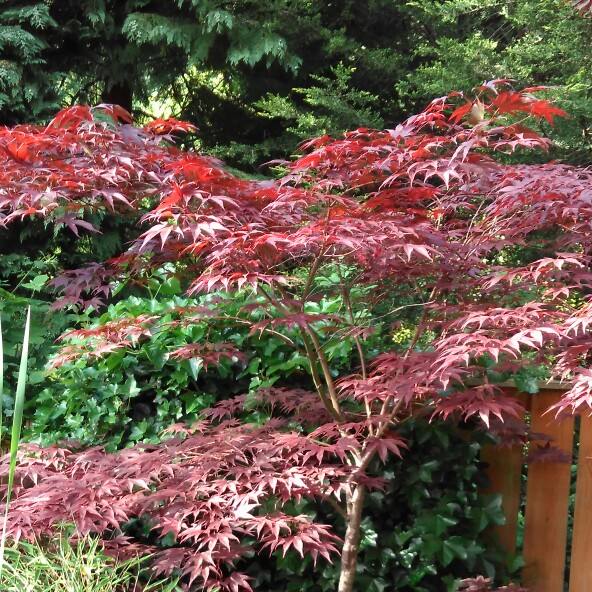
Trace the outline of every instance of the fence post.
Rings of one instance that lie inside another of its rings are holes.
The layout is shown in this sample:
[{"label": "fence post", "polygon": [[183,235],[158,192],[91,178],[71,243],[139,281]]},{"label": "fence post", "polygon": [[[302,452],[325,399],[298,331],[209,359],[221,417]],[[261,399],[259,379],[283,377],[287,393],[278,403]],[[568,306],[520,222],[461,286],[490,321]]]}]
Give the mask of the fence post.
[{"label": "fence post", "polygon": [[[535,592],[563,592],[566,554],[569,496],[571,469],[571,463],[552,461],[532,462],[528,467],[525,520],[523,585]],[[552,404],[556,402],[564,391],[560,390],[543,390],[532,397],[531,428],[533,432],[543,433],[553,438],[553,446],[572,458],[574,420],[572,416],[558,422],[552,414],[544,414]]]},{"label": "fence post", "polygon": [[[481,452],[481,460],[488,463],[487,474],[490,483],[489,487],[484,489],[482,493],[489,494],[497,493],[502,495],[501,505],[506,520],[505,524],[493,527],[492,532],[507,555],[511,557],[516,553],[519,508],[521,497],[522,473],[524,462],[523,446],[522,442],[516,442],[510,448],[490,445],[484,446]],[[505,394],[515,397],[525,408],[527,404],[527,396],[508,388]],[[517,420],[524,421],[525,409],[520,412]]]},{"label": "fence post", "polygon": [[577,478],[573,536],[572,541],[569,592],[592,592],[592,417],[582,415],[580,425]]}]

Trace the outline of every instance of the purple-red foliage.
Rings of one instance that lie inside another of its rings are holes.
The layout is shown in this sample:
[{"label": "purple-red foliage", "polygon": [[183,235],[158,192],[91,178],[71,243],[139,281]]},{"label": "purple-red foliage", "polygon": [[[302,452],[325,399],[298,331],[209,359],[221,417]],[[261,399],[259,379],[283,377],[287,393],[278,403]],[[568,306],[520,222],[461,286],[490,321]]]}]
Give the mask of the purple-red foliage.
[{"label": "purple-red foliage", "polygon": [[[283,510],[285,503],[303,498],[320,501],[330,498],[337,502],[352,470],[345,461],[346,453],[358,446],[355,438],[339,435],[319,441],[290,430],[288,419],[272,419],[262,426],[246,425],[231,417],[234,409],[226,402],[210,410],[210,418],[190,427],[178,425],[169,430],[176,435],[159,445],[137,445],[114,456],[97,447],[80,452],[66,447],[40,448],[26,444],[21,451],[14,499],[10,507],[9,532],[16,538],[45,535],[52,524],[75,522],[79,533],[102,533],[106,549],[120,556],[155,553],[154,569],[166,573],[180,568],[190,584],[194,581],[207,590],[218,589],[229,590],[248,589],[248,581],[238,574],[230,574],[229,567],[254,550],[285,553],[289,550],[327,558],[337,551],[337,539],[328,525],[312,520],[310,516],[287,513]],[[145,520],[160,538],[171,532],[178,546],[164,550],[128,541],[117,530],[132,519]],[[277,391],[269,394],[285,410],[302,410],[303,419],[314,410],[316,420],[323,418],[323,410],[318,408],[318,398],[299,391],[296,406],[293,393]],[[9,460],[4,456],[0,471],[8,472]]]},{"label": "purple-red foliage", "polygon": [[458,588],[458,592],[529,592],[527,589],[515,584],[510,584],[507,586],[495,587],[489,578],[485,578],[479,575],[477,578],[471,578],[462,580]]}]

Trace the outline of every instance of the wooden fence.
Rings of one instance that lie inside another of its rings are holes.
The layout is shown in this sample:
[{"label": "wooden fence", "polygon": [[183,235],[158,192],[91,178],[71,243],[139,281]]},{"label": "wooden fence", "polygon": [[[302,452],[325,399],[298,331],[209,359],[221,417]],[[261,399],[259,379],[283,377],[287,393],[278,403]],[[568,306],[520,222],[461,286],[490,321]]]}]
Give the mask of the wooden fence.
[{"label": "wooden fence", "polygon": [[[535,592],[564,592],[571,472],[571,463],[555,459],[529,463],[527,469],[524,527],[523,555],[525,563],[522,574],[522,585]],[[551,413],[544,415],[545,411],[560,398],[565,389],[548,388],[535,395],[514,395],[522,402],[526,412],[530,413],[530,424],[533,432],[544,433],[553,439],[552,446],[564,453],[566,458],[572,459],[577,448],[578,465],[569,577],[569,592],[592,592],[592,417],[584,416],[580,418],[579,443],[574,436],[575,421],[573,417],[557,421]],[[483,450],[482,459],[489,463],[488,473],[492,484],[488,491],[502,493],[502,503],[507,523],[495,529],[503,547],[512,555],[516,551],[519,508],[523,492],[522,481],[525,460],[523,446],[517,445],[511,449],[490,447]]]}]

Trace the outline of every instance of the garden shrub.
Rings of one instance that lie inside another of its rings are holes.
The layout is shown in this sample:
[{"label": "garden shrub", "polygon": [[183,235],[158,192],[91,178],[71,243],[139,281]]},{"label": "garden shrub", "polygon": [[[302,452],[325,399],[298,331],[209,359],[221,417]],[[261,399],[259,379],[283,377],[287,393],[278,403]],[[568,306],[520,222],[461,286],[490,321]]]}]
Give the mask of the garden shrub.
[{"label": "garden shrub", "polygon": [[[496,431],[492,420],[518,414],[519,406],[496,382],[526,367],[546,366],[549,376],[570,378],[574,384],[555,407],[557,414],[588,410],[592,379],[585,360],[592,348],[590,285],[590,171],[562,165],[518,165],[496,160],[496,155],[548,148],[550,142],[525,125],[528,119],[552,120],[563,112],[536,96],[537,88],[515,93],[506,81],[492,81],[468,96],[457,93],[435,100],[421,113],[388,131],[356,130],[339,139],[326,136],[304,143],[301,155],[278,181],[251,181],[237,178],[212,159],[170,147],[170,132],[191,129],[183,123],[157,121],[138,130],[121,109],[76,107],[62,112],[45,128],[22,127],[0,131],[5,155],[0,165],[7,186],[1,221],[6,225],[33,215],[81,234],[97,231],[89,213],[106,210],[139,220],[138,236],[121,256],[63,273],[51,283],[63,293],[58,305],[102,307],[122,282],[141,282],[164,269],[166,281],[176,276],[192,298],[219,298],[214,309],[200,303],[166,326],[185,327],[248,327],[250,337],[274,336],[300,359],[283,358],[278,367],[284,374],[306,367],[309,385],[259,384],[202,412],[200,422],[168,428],[176,437],[156,443],[144,442],[112,454],[101,447],[78,451],[72,446],[23,449],[19,470],[20,487],[9,511],[12,536],[50,533],[54,523],[72,519],[80,533],[96,532],[108,549],[155,554],[155,570],[180,575],[186,588],[236,592],[253,589],[244,568],[253,555],[294,552],[320,562],[341,550],[338,592],[353,592],[363,534],[371,535],[368,513],[390,474],[389,460],[406,452],[405,425],[420,419],[480,422],[485,430]],[[148,312],[123,318],[114,309],[103,321],[70,332],[53,366],[93,362],[120,352],[132,356],[154,340],[162,316]],[[432,541],[422,549],[426,567],[431,553],[442,565],[481,559],[480,551],[454,530],[456,500],[447,514],[438,504],[422,513],[409,532],[403,521],[397,534],[410,562],[417,531]],[[229,333],[178,345],[169,356],[204,366],[250,362]],[[148,530],[149,540],[131,546],[125,535],[130,523]],[[538,257],[524,262],[511,258],[536,238]],[[226,306],[240,294],[240,314],[228,316]],[[301,503],[322,505],[324,514],[309,514]],[[451,535],[440,545],[433,538],[435,528]],[[330,525],[330,511],[342,520],[342,532]],[[318,306],[324,298],[335,305],[331,311]],[[435,481],[439,471],[422,467]],[[348,364],[338,353],[346,345]]]},{"label": "garden shrub", "polygon": [[[70,317],[84,328],[68,331],[61,340],[62,348],[46,381],[47,387],[32,398],[33,415],[29,430],[34,440],[45,445],[62,440],[75,441],[82,445],[105,444],[111,449],[143,441],[157,441],[165,428],[176,422],[192,422],[197,420],[201,411],[220,400],[273,385],[297,388],[314,388],[308,372],[308,359],[284,341],[297,336],[297,330],[252,333],[250,322],[257,318],[256,313],[245,314],[244,308],[252,303],[247,294],[239,292],[187,298],[175,277],[164,278],[164,272],[153,276],[144,287],[134,289],[137,295],[128,295],[109,305],[100,316],[93,318],[88,314]],[[95,338],[97,332],[106,331],[129,318],[144,318],[147,334],[102,355],[95,355],[101,345]],[[350,337],[335,342],[327,353],[336,372],[343,373],[350,370],[355,343]],[[343,306],[341,297],[328,294],[306,306],[309,314],[332,315]],[[201,352],[189,349],[195,343],[226,344],[217,351],[206,348]],[[203,316],[188,321],[192,311]],[[375,338],[373,348],[381,346]]]}]

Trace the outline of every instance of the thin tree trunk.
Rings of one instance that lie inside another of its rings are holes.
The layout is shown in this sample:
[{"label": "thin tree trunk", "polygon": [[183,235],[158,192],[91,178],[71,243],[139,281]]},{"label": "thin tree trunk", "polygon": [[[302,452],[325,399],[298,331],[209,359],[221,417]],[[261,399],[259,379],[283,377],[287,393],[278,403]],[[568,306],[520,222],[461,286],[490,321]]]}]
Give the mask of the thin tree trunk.
[{"label": "thin tree trunk", "polygon": [[353,592],[357,568],[357,564],[360,536],[360,528],[365,492],[365,487],[361,485],[356,485],[347,506],[347,525],[342,553],[340,577],[338,589],[338,592]]},{"label": "thin tree trunk", "polygon": [[131,113],[133,104],[133,90],[132,85],[126,82],[111,84],[106,83],[102,95],[101,100],[103,103],[119,105],[130,113]]}]

